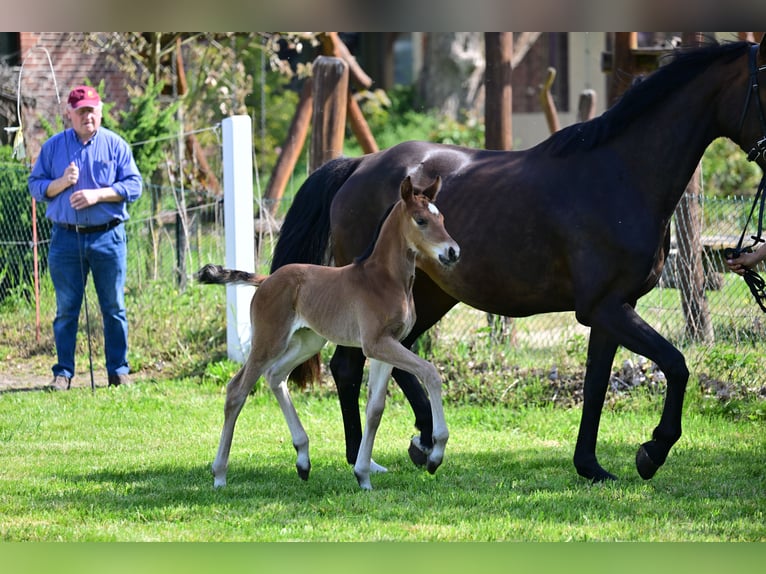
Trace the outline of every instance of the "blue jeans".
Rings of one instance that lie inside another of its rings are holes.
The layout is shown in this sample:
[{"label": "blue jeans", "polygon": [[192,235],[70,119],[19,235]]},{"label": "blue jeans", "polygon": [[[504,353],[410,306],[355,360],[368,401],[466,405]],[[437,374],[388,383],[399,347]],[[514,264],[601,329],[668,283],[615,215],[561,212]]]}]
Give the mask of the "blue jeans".
[{"label": "blue jeans", "polygon": [[53,329],[58,361],[52,368],[53,374],[73,377],[75,373],[75,352],[79,318],[88,274],[92,276],[102,315],[106,368],[108,374],[126,374],[130,371],[127,358],[128,340],[128,328],[124,294],[127,264],[127,243],[125,225],[121,224],[107,231],[81,234],[53,225],[48,260],[50,273],[56,295],[57,310],[53,325]]}]

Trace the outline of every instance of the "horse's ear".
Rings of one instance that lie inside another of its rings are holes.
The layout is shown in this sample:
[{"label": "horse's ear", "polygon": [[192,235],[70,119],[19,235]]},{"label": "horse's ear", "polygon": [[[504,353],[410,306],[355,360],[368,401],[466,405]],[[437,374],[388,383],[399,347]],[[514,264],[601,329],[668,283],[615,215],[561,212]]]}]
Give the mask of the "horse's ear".
[{"label": "horse's ear", "polygon": [[404,178],[401,184],[400,189],[401,197],[405,202],[411,200],[414,193],[411,178],[408,174],[408,176]]},{"label": "horse's ear", "polygon": [[434,181],[423,191],[423,195],[429,198],[430,202],[434,202],[441,188],[442,182],[441,178],[438,174]]}]

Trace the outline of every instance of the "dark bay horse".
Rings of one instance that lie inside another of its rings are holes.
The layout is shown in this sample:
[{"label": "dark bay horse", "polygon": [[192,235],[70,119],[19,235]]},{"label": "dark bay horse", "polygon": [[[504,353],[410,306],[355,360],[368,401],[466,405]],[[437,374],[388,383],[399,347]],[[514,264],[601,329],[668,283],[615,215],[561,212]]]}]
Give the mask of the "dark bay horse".
[{"label": "dark bay horse", "polygon": [[307,479],[310,471],[309,440],[291,400],[287,385],[288,376],[296,366],[318,353],[328,340],[337,344],[358,348],[370,360],[369,395],[367,406],[367,422],[354,468],[355,475],[361,488],[371,489],[372,447],[385,405],[387,384],[394,366],[417,375],[427,388],[433,417],[433,448],[428,451],[427,469],[433,474],[441,463],[448,436],[441,400],[441,378],[436,367],[399,343],[415,324],[415,309],[412,291],[416,272],[416,261],[434,260],[436,266],[450,270],[459,259],[460,248],[445,230],[443,217],[433,202],[442,183],[439,177],[421,192],[416,192],[408,176],[401,183],[399,199],[382,222],[376,240],[367,254],[353,263],[341,267],[295,264],[282,266],[268,277],[208,264],[197,273],[199,282],[222,284],[239,282],[259,286],[252,299],[250,313],[253,331],[252,348],[244,365],[232,378],[226,387],[225,418],[217,455],[212,467],[215,487],[225,486],[229,455],[236,420],[250,392],[262,373],[276,397],[288,426],[297,455],[296,467],[300,477]]},{"label": "dark bay horse", "polygon": [[[461,262],[448,273],[431,261],[421,262],[414,289],[418,320],[404,344],[410,345],[459,301],[494,314],[519,317],[548,312],[574,310],[577,320],[590,329],[581,421],[573,458],[577,473],[596,482],[616,478],[600,465],[595,452],[600,419],[616,348],[620,345],[655,362],[667,377],[667,391],[660,421],[636,455],[637,471],[646,480],[654,475],[682,434],[682,409],[689,372],[683,355],[635,312],[636,301],[656,285],[665,260],[670,219],[708,144],[721,135],[735,141],[763,169],[766,144],[765,93],[758,84],[766,81],[766,40],[760,46],[748,43],[712,43],[700,48],[678,50],[671,61],[628,90],[617,104],[597,118],[561,130],[540,144],[525,151],[491,151],[413,141],[362,157],[334,159],[313,172],[301,186],[285,220],[272,265],[274,269],[294,260],[343,266],[366,247],[383,212],[397,197],[400,180],[409,174],[416,183],[431,180],[437,173],[443,176],[443,189],[436,204],[445,215],[448,230],[462,248]],[[361,434],[358,401],[364,357],[358,350],[338,347],[331,362],[346,427],[346,456],[354,463]],[[430,416],[423,389],[406,373],[395,369],[393,374],[412,405],[422,445],[430,445]]]}]

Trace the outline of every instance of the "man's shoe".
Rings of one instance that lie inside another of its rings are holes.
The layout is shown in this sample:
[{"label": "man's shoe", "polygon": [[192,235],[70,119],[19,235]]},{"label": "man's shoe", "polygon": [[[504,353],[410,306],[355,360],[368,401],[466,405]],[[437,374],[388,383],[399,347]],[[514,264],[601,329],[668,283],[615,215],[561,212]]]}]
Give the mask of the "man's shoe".
[{"label": "man's shoe", "polygon": [[51,384],[46,387],[47,390],[54,391],[60,391],[69,390],[71,385],[71,378],[61,375],[56,375],[53,380]]},{"label": "man's shoe", "polygon": [[108,386],[128,386],[132,384],[132,382],[127,374],[108,374]]}]

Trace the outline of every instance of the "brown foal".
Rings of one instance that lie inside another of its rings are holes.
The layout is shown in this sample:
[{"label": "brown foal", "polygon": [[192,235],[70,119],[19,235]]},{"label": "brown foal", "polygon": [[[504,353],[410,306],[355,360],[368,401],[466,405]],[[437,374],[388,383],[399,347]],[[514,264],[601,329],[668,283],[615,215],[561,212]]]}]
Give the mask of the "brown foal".
[{"label": "brown foal", "polygon": [[412,290],[417,259],[434,261],[445,268],[453,266],[459,259],[461,249],[444,228],[443,217],[433,202],[441,187],[440,177],[421,192],[416,191],[408,175],[400,185],[400,197],[383,222],[373,248],[368,256],[343,267],[329,267],[307,264],[291,264],[280,268],[268,277],[208,264],[197,273],[198,281],[205,283],[245,283],[258,286],[251,303],[252,345],[247,361],[227,384],[224,423],[217,455],[212,466],[215,487],[225,486],[230,449],[235,423],[248,395],[260,376],[264,375],[280,406],[288,426],[297,455],[296,467],[300,477],[307,480],[310,469],[308,438],[291,400],[287,385],[288,376],[293,369],[317,353],[329,341],[339,345],[359,348],[370,360],[366,425],[353,471],[362,489],[372,489],[370,477],[374,439],[384,410],[388,381],[394,367],[415,374],[427,389],[433,417],[433,447],[427,454],[426,468],[433,474],[442,462],[448,434],[441,398],[441,377],[434,366],[399,343],[409,333],[416,319]]}]

